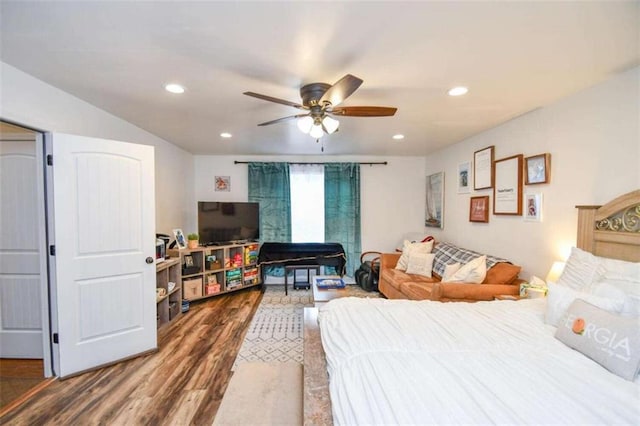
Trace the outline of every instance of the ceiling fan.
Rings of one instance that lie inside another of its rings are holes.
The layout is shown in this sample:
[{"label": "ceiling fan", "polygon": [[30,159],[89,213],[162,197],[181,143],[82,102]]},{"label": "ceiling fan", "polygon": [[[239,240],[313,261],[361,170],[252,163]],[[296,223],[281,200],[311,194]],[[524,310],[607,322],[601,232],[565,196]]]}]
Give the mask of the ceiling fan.
[{"label": "ceiling fan", "polygon": [[339,121],[332,117],[339,116],[366,117],[374,117],[393,116],[398,109],[393,107],[369,106],[337,106],[341,103],[358,89],[363,80],[348,73],[333,85],[322,83],[313,83],[305,85],[300,88],[300,95],[302,104],[252,92],[244,92],[245,95],[293,107],[306,112],[299,114],[281,118],[258,124],[259,127],[296,119],[299,129],[317,139],[325,133],[331,134],[338,130]]}]

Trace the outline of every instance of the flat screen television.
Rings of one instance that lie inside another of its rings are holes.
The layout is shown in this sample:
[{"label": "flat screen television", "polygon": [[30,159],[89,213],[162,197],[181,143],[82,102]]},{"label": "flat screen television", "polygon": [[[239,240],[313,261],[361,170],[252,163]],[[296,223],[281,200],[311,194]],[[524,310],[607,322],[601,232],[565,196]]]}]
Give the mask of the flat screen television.
[{"label": "flat screen television", "polygon": [[257,241],[259,237],[260,222],[259,219],[259,203],[247,202],[218,202],[198,201],[198,230],[200,243],[204,245],[211,245],[236,242]]}]

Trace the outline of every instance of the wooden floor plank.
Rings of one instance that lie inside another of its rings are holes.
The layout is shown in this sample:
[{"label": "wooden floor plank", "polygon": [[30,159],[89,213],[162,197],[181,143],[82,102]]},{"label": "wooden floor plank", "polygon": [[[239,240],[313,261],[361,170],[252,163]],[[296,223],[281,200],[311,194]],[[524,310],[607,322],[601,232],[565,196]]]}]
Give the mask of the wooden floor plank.
[{"label": "wooden floor plank", "polygon": [[211,424],[232,374],[231,369],[249,325],[262,297],[261,288],[256,287],[221,296],[191,305],[191,310],[159,330],[159,351],[62,381],[56,381],[19,407],[0,418],[0,424],[7,425],[38,424],[125,424],[130,425]]}]

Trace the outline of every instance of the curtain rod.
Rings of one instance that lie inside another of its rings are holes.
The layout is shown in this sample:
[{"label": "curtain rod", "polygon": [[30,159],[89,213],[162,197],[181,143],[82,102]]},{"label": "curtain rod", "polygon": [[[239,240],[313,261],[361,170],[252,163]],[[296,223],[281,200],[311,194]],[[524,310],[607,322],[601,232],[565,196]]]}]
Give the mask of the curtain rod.
[{"label": "curtain rod", "polygon": [[[327,164],[340,163],[338,162],[286,162],[287,164],[302,165],[322,165]],[[356,162],[357,164],[362,165],[386,165],[389,163],[386,161],[382,162]],[[233,164],[238,164],[261,163],[268,163],[270,162],[250,161],[252,162],[246,161],[239,161],[235,160]]]}]

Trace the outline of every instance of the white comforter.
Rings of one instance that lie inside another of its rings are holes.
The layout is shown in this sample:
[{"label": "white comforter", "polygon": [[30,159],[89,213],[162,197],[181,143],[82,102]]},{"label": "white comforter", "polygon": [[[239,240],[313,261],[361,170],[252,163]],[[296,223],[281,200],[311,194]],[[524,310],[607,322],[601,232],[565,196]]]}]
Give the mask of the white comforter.
[{"label": "white comforter", "polygon": [[569,348],[553,337],[556,328],[544,324],[544,299],[471,303],[445,303],[424,301],[342,298],[333,301],[321,308],[319,318],[322,340],[327,357],[334,422],[338,424],[553,424],[640,424],[640,378],[631,383],[613,374],[580,353]]}]

